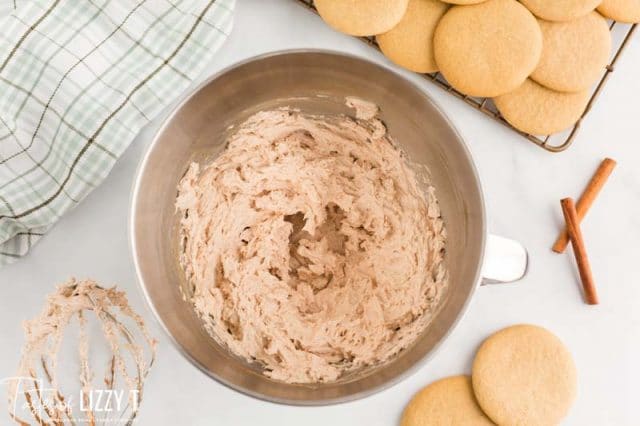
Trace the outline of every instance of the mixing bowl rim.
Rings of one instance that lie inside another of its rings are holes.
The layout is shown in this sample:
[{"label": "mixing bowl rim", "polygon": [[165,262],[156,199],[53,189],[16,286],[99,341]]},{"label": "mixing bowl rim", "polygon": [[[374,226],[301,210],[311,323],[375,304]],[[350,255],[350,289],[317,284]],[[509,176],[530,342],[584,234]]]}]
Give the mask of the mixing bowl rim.
[{"label": "mixing bowl rim", "polygon": [[[486,208],[482,185],[472,156],[460,133],[438,103],[419,86],[395,70],[376,62],[353,54],[327,49],[302,48],[278,50],[256,55],[234,63],[216,72],[188,91],[183,96],[163,119],[160,125],[145,148],[136,170],[130,196],[130,203],[128,229],[130,249],[136,271],[137,287],[153,316],[165,335],[182,356],[204,374],[226,387],[245,395],[267,402],[285,405],[302,406],[326,406],[350,402],[378,393],[395,385],[412,375],[422,366],[434,357],[466,314],[480,282],[482,265],[484,260],[487,235]],[[189,101],[207,86],[226,74],[251,63],[279,56],[317,54],[337,56],[363,62],[389,73],[402,80],[434,107],[440,117],[453,133],[471,172],[479,198],[481,235],[480,250],[473,286],[448,330],[442,336],[429,352],[405,370],[389,380],[371,388],[348,395],[329,399],[319,399],[299,400],[275,397],[256,392],[230,382],[211,371],[192,356],[176,339],[157,310],[145,283],[138,258],[138,249],[136,241],[136,223],[137,203],[142,177],[151,155],[161,136],[176,116]]]}]

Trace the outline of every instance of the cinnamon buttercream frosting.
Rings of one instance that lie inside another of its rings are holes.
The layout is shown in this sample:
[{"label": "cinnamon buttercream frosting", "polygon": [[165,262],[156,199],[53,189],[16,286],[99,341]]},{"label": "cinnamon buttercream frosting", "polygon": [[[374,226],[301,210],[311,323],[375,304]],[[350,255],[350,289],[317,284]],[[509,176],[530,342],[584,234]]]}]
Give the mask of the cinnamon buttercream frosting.
[{"label": "cinnamon buttercream frosting", "polygon": [[226,149],[208,165],[191,164],[180,183],[176,205],[181,215],[180,226],[181,250],[180,261],[193,292],[190,298],[212,336],[238,356],[262,365],[265,374],[274,379],[295,383],[329,382],[353,371],[387,361],[414,342],[427,326],[443,296],[448,279],[443,260],[446,234],[433,187],[421,184],[405,156],[388,135],[385,126],[374,116],[378,109],[350,99],[348,104],[361,109],[355,118],[344,116],[314,116],[290,109],[265,110],[248,118],[228,140]]}]

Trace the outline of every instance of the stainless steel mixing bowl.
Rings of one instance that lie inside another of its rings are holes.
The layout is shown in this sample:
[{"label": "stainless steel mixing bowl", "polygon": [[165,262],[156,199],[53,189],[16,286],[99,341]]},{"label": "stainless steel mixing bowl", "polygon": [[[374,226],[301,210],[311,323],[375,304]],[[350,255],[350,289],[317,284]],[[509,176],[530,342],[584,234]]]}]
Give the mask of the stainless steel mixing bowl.
[{"label": "stainless steel mixing bowl", "polygon": [[[198,368],[220,382],[246,394],[275,402],[304,405],[317,405],[348,401],[371,394],[399,381],[432,355],[462,316],[480,280],[487,233],[482,192],[473,162],[460,136],[446,117],[425,93],[394,72],[365,60],[339,53],[323,51],[285,51],[258,57],[229,68],[199,86],[178,106],[152,141],[142,160],[133,190],[130,229],[133,255],[142,289],[155,315],[180,351]],[[222,149],[231,125],[238,124],[259,110],[281,106],[298,107],[309,113],[353,113],[344,104],[344,96],[355,96],[377,103],[381,109],[381,118],[413,162],[422,163],[428,167],[439,198],[448,233],[446,252],[450,273],[450,287],[448,296],[432,323],[415,343],[390,362],[344,378],[334,383],[308,385],[284,383],[272,380],[261,374],[260,368],[232,355],[209,336],[189,302],[183,300],[182,292],[189,293],[177,257],[177,219],[174,205],[177,185],[191,160],[213,156]],[[527,255],[515,248],[513,279],[522,274]]]}]

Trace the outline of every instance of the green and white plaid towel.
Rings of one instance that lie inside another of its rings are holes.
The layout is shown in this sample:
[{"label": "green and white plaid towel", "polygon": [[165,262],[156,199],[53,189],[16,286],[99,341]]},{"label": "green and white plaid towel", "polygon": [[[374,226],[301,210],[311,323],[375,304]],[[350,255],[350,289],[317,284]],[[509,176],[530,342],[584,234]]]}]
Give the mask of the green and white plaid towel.
[{"label": "green and white plaid towel", "polygon": [[0,265],[9,263],[23,255],[62,215],[81,201],[89,192],[103,181],[119,157],[142,128],[180,95],[199,74],[230,32],[235,0],[0,0]]}]

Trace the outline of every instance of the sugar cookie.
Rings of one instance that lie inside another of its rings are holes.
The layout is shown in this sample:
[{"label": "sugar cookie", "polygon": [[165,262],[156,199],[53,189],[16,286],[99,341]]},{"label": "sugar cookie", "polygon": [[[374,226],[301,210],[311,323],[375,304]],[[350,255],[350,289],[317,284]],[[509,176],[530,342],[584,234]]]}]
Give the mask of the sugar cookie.
[{"label": "sugar cookie", "polygon": [[438,71],[433,54],[433,36],[437,24],[448,8],[447,4],[437,0],[409,0],[407,10],[400,23],[391,30],[376,37],[380,49],[388,58],[397,64],[415,72],[426,73]]},{"label": "sugar cookie", "polygon": [[536,426],[557,425],[566,415],[575,397],[576,391],[577,373],[571,355],[563,344],[555,335],[543,328],[531,325],[515,325],[502,330],[489,337],[480,347],[473,363],[472,372],[472,384],[478,403],[487,415],[495,422],[502,425]]},{"label": "sugar cookie", "polygon": [[482,3],[466,6],[455,6],[448,10],[436,28],[434,39],[434,53],[437,65],[448,82],[456,89],[470,96],[491,97],[507,93],[517,88],[537,66],[542,48],[542,34],[535,17],[523,6],[515,0],[489,0]]},{"label": "sugar cookie", "polygon": [[496,106],[506,121],[516,128],[526,133],[537,135],[547,135],[567,129],[576,123],[581,116],[589,100],[590,91],[586,90],[571,93],[554,91],[546,88],[528,78],[519,88],[512,92],[493,99]]},{"label": "sugar cookie", "polygon": [[344,33],[357,36],[367,36],[379,34],[389,31],[400,22],[407,8],[408,0],[314,0],[314,4],[318,12],[325,22],[335,29]]},{"label": "sugar cookie", "polygon": [[592,12],[587,15],[572,21],[562,22],[539,21],[543,36],[543,47],[540,62],[530,77],[544,86],[558,91],[575,92],[589,88],[604,72],[609,59],[611,48],[611,35],[606,20],[596,12]]},{"label": "sugar cookie", "polygon": [[598,8],[599,12],[606,17],[620,22],[629,23],[640,23],[640,0],[604,0]]},{"label": "sugar cookie", "polygon": [[480,3],[485,1],[487,0],[442,0],[446,3],[461,5],[467,5]]},{"label": "sugar cookie", "polygon": [[401,426],[490,426],[495,425],[482,411],[478,405],[474,396],[470,378],[466,376],[455,376],[439,380],[424,388],[416,394],[406,407],[402,415]]},{"label": "sugar cookie", "polygon": [[567,21],[575,19],[585,15],[594,10],[603,0],[520,0],[533,14],[543,19],[553,21]]}]

